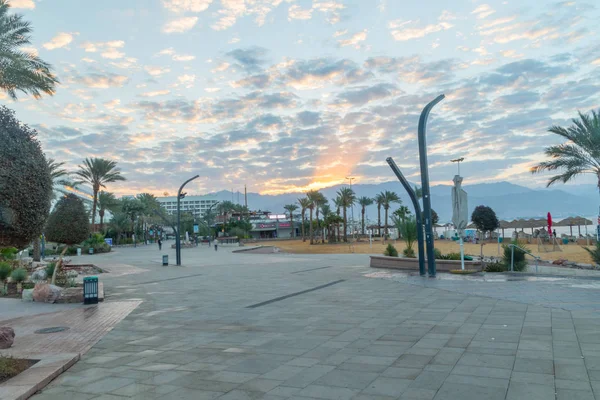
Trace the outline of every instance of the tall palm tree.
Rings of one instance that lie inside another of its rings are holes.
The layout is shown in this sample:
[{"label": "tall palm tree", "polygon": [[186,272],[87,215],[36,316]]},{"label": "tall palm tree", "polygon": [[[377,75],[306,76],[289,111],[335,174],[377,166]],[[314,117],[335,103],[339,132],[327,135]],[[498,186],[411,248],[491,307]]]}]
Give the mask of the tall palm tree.
[{"label": "tall palm tree", "polygon": [[320,226],[322,239],[322,243],[325,243],[325,231],[326,227],[328,229],[326,222],[325,224],[325,220],[331,213],[331,208],[328,202],[325,197],[323,197],[324,201],[320,205],[321,214],[323,218],[323,222]]},{"label": "tall palm tree", "polygon": [[361,219],[361,224],[362,234],[365,235],[365,217],[366,207],[373,204],[373,199],[365,196],[361,196],[363,197],[358,198],[358,202],[361,207],[362,218]]},{"label": "tall palm tree", "polygon": [[147,218],[151,217],[155,214],[154,210],[158,210],[160,208],[160,204],[154,195],[149,193],[142,193],[135,196],[142,204],[143,208],[140,214],[142,220],[142,224],[144,232],[144,241],[146,241],[148,235],[147,233],[148,229],[146,221],[147,221]]},{"label": "tall palm tree", "polygon": [[223,216],[223,226],[222,231],[225,232],[226,230],[226,225],[229,220],[228,218],[228,214],[233,211],[234,211],[236,206],[233,202],[229,201],[221,201],[217,206],[218,213]]},{"label": "tall palm tree", "polygon": [[30,45],[32,28],[29,22],[23,20],[23,16],[18,14],[8,14],[10,6],[7,0],[0,0],[0,89],[7,93],[13,100],[17,99],[16,91],[32,95],[36,98],[40,98],[43,93],[50,95],[55,94],[55,86],[59,81],[51,70],[51,66],[34,54],[20,50],[23,46]]},{"label": "tall palm tree", "polygon": [[114,194],[109,192],[101,191],[98,196],[98,212],[100,220],[100,231],[103,232],[104,230],[104,217],[106,211],[114,211],[118,208],[119,202],[116,198]]},{"label": "tall palm tree", "polygon": [[398,209],[393,212],[393,216],[394,215],[400,219],[400,221],[404,222],[405,220],[411,213],[410,209],[406,206],[400,206]]},{"label": "tall palm tree", "polygon": [[388,191],[383,192],[383,200],[382,205],[385,211],[385,215],[384,238],[384,242],[387,238],[388,234],[388,212],[390,207],[392,203],[401,203],[399,196],[394,192]]},{"label": "tall palm tree", "polygon": [[302,220],[301,227],[301,231],[303,242],[307,241],[306,240],[305,233],[305,223],[304,225],[306,211],[310,206],[311,203],[309,198],[299,198],[298,201],[300,205],[301,209],[301,216]]},{"label": "tall palm tree", "polygon": [[566,139],[566,143],[550,146],[545,149],[545,154],[552,160],[542,162],[531,168],[531,173],[538,173],[544,171],[562,171],[557,175],[550,177],[547,183],[548,187],[558,182],[567,183],[577,176],[583,174],[594,174],[597,179],[597,186],[600,191],[600,111],[592,111],[590,115],[579,112],[579,119],[572,119],[573,125],[567,128],[556,126],[550,127],[548,131]]},{"label": "tall palm tree", "polygon": [[293,214],[298,208],[299,207],[295,204],[287,204],[289,205],[285,205],[284,208],[289,214],[291,231],[291,237],[293,238],[295,237],[294,233],[295,231],[293,221]]},{"label": "tall palm tree", "polygon": [[321,233],[322,239],[322,243],[324,243],[323,230],[319,218],[319,214],[321,209],[324,204],[327,204],[327,200],[323,194],[319,192],[317,192],[315,196],[315,210],[317,226],[319,230]]},{"label": "tall palm tree", "polygon": [[[337,216],[340,217],[342,204],[342,201],[339,195],[334,199],[334,203],[335,205],[337,210],[336,211]],[[340,229],[339,222],[336,226],[337,234],[337,240],[339,243],[340,239]]]},{"label": "tall palm tree", "polygon": [[341,205],[343,209],[344,231],[344,242],[347,242],[347,209],[353,205],[356,201],[356,196],[354,192],[351,188],[347,187],[343,187],[338,191],[338,195],[341,201]]},{"label": "tall palm tree", "polygon": [[381,208],[383,204],[384,198],[384,192],[380,192],[382,193],[377,194],[374,199],[377,205],[378,215],[378,234],[380,238],[381,236]]},{"label": "tall palm tree", "polygon": [[313,212],[316,206],[317,201],[319,197],[319,195],[318,191],[312,190],[308,192],[307,193],[307,197],[310,201],[309,210],[310,210],[309,217],[309,232],[310,244],[314,244],[313,229]]},{"label": "tall palm tree", "polygon": [[121,171],[117,167],[117,163],[114,161],[101,158],[86,158],[83,163],[75,173],[80,179],[74,183],[79,184],[87,183],[92,186],[93,194],[93,201],[91,221],[92,230],[95,222],[95,217],[97,206],[99,188],[106,188],[106,184],[118,181],[126,181],[125,177],[121,175]]}]

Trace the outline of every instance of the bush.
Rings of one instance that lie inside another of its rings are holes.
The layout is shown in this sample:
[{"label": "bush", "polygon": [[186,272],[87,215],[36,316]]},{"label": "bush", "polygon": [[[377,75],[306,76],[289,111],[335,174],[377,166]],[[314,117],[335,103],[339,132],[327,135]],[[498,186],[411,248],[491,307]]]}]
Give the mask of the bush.
[{"label": "bush", "polygon": [[16,119],[13,111],[1,105],[0,110],[0,173],[0,248],[9,247],[24,248],[36,237],[40,234],[49,214],[53,185],[49,168],[35,130],[23,124]]},{"label": "bush", "polygon": [[434,249],[434,253],[435,259],[444,260],[461,260],[460,253],[449,253],[445,255],[441,253],[441,251],[437,249]]},{"label": "bush", "polygon": [[89,232],[89,227],[88,214],[81,199],[71,193],[61,198],[56,205],[54,210],[50,216],[46,229],[46,234],[47,240],[68,245],[74,245],[82,242],[88,238]]},{"label": "bush", "polygon": [[22,268],[18,268],[14,270],[13,270],[11,274],[11,280],[14,282],[20,283],[26,280],[28,276],[27,271],[26,269]]},{"label": "bush", "polygon": [[13,247],[10,247],[6,248],[0,249],[0,259],[8,260],[12,260],[15,259],[18,252],[18,249]]},{"label": "bush", "polygon": [[52,277],[53,273],[54,275],[55,263],[49,263],[45,268],[46,276],[49,277],[47,278]]},{"label": "bush", "polygon": [[[111,247],[107,244],[106,243],[102,243],[90,247],[94,249],[94,254],[99,253],[106,253],[111,251]],[[89,252],[90,246],[86,246],[82,248],[82,254],[89,254]]]},{"label": "bush", "polygon": [[405,257],[412,258],[416,258],[415,252],[413,248],[412,247],[408,247],[403,250],[403,254]]},{"label": "bush", "polygon": [[0,262],[0,282],[4,282],[10,275],[12,271],[12,268],[10,264],[6,262]]},{"label": "bush", "polygon": [[[520,272],[526,269],[527,265],[526,254],[524,251],[519,248],[515,247],[514,250],[514,265],[513,267],[514,271]],[[507,265],[507,270],[510,270],[512,249],[507,245],[503,245],[503,264]],[[527,251],[529,251],[529,249],[523,245],[519,244],[516,240],[512,240],[511,244],[522,248]]]},{"label": "bush", "polygon": [[390,243],[391,244],[388,244],[384,252],[384,255],[387,256],[394,257],[398,257],[398,252],[396,248]]},{"label": "bush", "polygon": [[83,240],[82,246],[85,247],[94,247],[94,249],[98,246],[105,244],[104,237],[105,236],[99,233],[94,233],[89,238],[84,241]]},{"label": "bush", "polygon": [[507,265],[502,262],[493,262],[487,264],[485,271],[488,272],[494,273],[499,272],[504,272],[508,270]]},{"label": "bush", "polygon": [[581,246],[590,256],[593,261],[596,265],[600,265],[600,243],[596,242],[596,246],[592,249],[586,248],[588,247]]}]

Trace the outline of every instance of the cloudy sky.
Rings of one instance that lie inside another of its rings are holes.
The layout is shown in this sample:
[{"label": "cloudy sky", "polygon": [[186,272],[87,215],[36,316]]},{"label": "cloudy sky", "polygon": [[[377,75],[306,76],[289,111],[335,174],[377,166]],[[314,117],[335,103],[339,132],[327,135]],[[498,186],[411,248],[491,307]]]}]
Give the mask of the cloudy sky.
[{"label": "cloudy sky", "polygon": [[447,97],[431,114],[428,138],[431,183],[450,183],[456,169],[448,160],[462,156],[467,159],[461,168],[466,183],[508,180],[532,187],[542,186],[544,177],[529,175],[528,168],[543,157],[543,147],[558,141],[545,131],[551,124],[566,124],[577,112],[600,108],[600,12],[595,2],[527,0],[455,0],[193,0],[11,0],[14,11],[24,14],[34,27],[33,50],[53,65],[61,82],[56,95],[38,101],[22,96],[17,103],[2,98],[21,120],[37,128],[46,153],[74,169],[85,156],[116,159],[129,181],[109,188],[119,193],[175,193],[180,182],[198,173],[201,177],[189,190],[198,193],[228,189],[275,193],[341,184],[351,174],[360,183],[374,183],[394,179],[384,159],[392,155],[410,180],[419,180],[416,132],[419,113],[425,104],[443,92]]}]

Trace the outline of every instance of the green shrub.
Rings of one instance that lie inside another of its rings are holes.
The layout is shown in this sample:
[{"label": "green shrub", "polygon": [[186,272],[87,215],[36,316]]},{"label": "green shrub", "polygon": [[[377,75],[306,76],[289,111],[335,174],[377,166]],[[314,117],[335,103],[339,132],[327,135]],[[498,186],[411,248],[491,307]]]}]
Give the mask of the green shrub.
[{"label": "green shrub", "polygon": [[440,250],[436,248],[434,248],[434,258],[437,259],[442,259],[443,256]]},{"label": "green shrub", "polygon": [[26,280],[28,276],[27,271],[26,269],[22,268],[18,268],[14,270],[13,270],[11,274],[11,280],[14,282],[20,283]]},{"label": "green shrub", "polygon": [[10,247],[6,248],[0,249],[0,259],[8,260],[12,260],[15,259],[18,252],[18,249],[13,247]]},{"label": "green shrub", "polygon": [[[514,265],[513,269],[520,272],[526,269],[527,265],[526,254],[524,251],[519,248],[515,247],[514,250]],[[503,263],[507,266],[507,270],[510,270],[511,261],[512,253],[512,248],[507,245],[503,245]],[[527,251],[530,250],[525,246],[520,244],[514,239],[511,243],[513,245],[518,246]]]},{"label": "green shrub", "polygon": [[507,265],[502,262],[491,262],[493,263],[488,263],[485,269],[486,272],[496,273],[497,272],[503,272],[507,271]]},{"label": "green shrub", "polygon": [[391,244],[388,244],[384,252],[384,255],[387,256],[394,257],[398,257],[398,252],[396,248],[390,243]]},{"label": "green shrub", "polygon": [[596,241],[596,246],[592,249],[582,246],[581,247],[588,253],[595,264],[598,265],[600,264],[600,243]]},{"label": "green shrub", "polygon": [[416,258],[415,252],[413,247],[408,247],[403,250],[403,255],[408,258]]},{"label": "green shrub", "polygon": [[10,275],[12,271],[12,268],[10,264],[6,262],[0,262],[0,282],[4,282]]},{"label": "green shrub", "polygon": [[49,279],[54,274],[55,264],[56,263],[49,263],[45,268],[46,275]]},{"label": "green shrub", "polygon": [[74,245],[82,242],[88,238],[89,232],[89,222],[88,218],[89,214],[85,209],[83,201],[73,194],[70,194],[61,198],[56,205],[54,210],[48,220],[46,231],[47,240],[68,245]]},{"label": "green shrub", "polygon": [[100,233],[93,233],[90,238],[86,239],[82,244],[83,247],[92,247],[96,248],[96,246],[100,246],[104,244],[105,244],[104,237],[105,236]]},{"label": "green shrub", "polygon": [[33,282],[25,282],[23,283],[22,284],[22,289],[33,289],[35,287],[35,283]]},{"label": "green shrub", "polygon": [[455,253],[449,253],[445,255],[440,255],[439,259],[444,260],[460,260],[461,258],[460,253]]}]

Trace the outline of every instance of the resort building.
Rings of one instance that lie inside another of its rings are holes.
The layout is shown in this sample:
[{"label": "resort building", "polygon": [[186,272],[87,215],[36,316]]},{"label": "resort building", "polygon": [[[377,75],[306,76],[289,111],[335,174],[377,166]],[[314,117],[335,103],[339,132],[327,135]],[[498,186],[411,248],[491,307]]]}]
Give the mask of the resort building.
[{"label": "resort building", "polygon": [[[182,212],[187,212],[192,213],[196,217],[201,217],[210,209],[215,210],[215,205],[219,202],[216,198],[208,196],[202,196],[197,195],[193,196],[187,196],[180,200],[180,208]],[[165,211],[169,214],[175,214],[177,210],[177,196],[169,196],[165,197],[157,197],[157,200]]]}]

